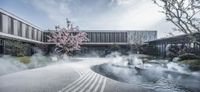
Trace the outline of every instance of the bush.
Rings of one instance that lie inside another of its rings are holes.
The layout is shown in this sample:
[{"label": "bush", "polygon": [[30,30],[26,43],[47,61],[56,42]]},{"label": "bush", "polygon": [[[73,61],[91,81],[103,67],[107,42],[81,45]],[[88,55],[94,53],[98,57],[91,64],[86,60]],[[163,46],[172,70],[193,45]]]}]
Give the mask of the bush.
[{"label": "bush", "polygon": [[119,47],[121,46],[114,44],[112,45],[111,46],[111,51],[117,51],[121,48]]},{"label": "bush", "polygon": [[193,71],[199,71],[200,69],[200,60],[196,59],[192,60],[184,60],[180,63],[189,65],[189,69]]},{"label": "bush", "polygon": [[194,54],[188,53],[186,53],[181,55],[177,58],[179,58],[178,61],[189,60],[200,59],[200,57]]},{"label": "bush", "polygon": [[24,54],[22,53],[17,53],[16,56],[19,57],[24,57]]},{"label": "bush", "polygon": [[21,63],[27,64],[30,63],[31,59],[30,61],[30,57],[26,56],[22,56],[24,57],[18,57],[18,59],[19,59]]}]

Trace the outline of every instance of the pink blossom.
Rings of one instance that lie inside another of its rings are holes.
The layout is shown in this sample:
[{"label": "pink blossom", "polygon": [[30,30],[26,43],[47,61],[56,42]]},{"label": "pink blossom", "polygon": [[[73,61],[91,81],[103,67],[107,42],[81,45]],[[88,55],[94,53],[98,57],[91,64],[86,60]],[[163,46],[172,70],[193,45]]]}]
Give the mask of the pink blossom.
[{"label": "pink blossom", "polygon": [[84,41],[88,41],[89,39],[87,37],[87,33],[83,32],[80,32],[78,29],[78,27],[73,27],[73,25],[71,25],[66,28],[62,28],[62,29],[58,27],[56,27],[56,31],[52,32],[51,33],[48,37],[47,35],[48,39],[48,42],[54,43],[56,45],[56,49],[54,49],[58,52],[62,52],[66,54],[68,54],[73,51],[78,50],[80,50],[81,46],[80,46]]}]

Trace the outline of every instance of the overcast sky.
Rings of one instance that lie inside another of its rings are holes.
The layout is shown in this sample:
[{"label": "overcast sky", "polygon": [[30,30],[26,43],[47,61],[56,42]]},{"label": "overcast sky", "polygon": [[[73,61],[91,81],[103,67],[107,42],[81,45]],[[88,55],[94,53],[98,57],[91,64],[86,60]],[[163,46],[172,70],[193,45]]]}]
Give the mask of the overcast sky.
[{"label": "overcast sky", "polygon": [[151,0],[0,0],[0,7],[26,20],[38,26],[42,29],[44,30],[49,29],[54,29],[55,24],[56,25],[65,25],[65,19],[68,18],[76,25],[82,30],[157,30],[158,32],[158,37],[166,37],[168,33],[172,31],[173,25],[172,27],[171,23],[165,21],[165,17],[163,13],[159,13],[159,9],[156,5],[155,6]]}]

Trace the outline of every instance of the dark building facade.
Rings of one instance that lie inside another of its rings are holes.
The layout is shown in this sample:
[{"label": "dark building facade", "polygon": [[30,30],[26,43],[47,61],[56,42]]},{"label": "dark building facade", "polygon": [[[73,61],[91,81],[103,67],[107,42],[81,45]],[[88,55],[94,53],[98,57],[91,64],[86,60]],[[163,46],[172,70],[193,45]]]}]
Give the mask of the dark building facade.
[{"label": "dark building facade", "polygon": [[[150,46],[149,50],[154,50],[152,51],[147,51],[152,53],[147,53],[149,54],[158,56],[165,57],[167,56],[169,47],[172,46],[184,46],[185,52],[188,53],[192,53],[198,55],[200,55],[200,44],[197,42],[200,42],[200,33],[195,33],[191,35],[182,35],[166,38],[159,39],[151,41],[148,42],[149,46]],[[195,39],[196,41],[193,40]]]},{"label": "dark building facade", "polygon": [[[95,51],[96,52],[100,55],[103,55],[111,53],[112,51],[116,51],[120,52],[124,54],[128,54],[130,51],[134,53],[137,53],[131,48],[134,48],[133,45],[138,44],[142,45],[143,44],[147,41],[151,41],[156,39],[157,35],[156,31],[131,30],[96,30],[88,30],[90,31],[84,30],[88,35],[87,36],[89,39],[89,41],[84,43],[82,47],[84,48],[81,51],[84,53]],[[102,31],[106,31],[107,32],[102,32]]]},{"label": "dark building facade", "polygon": [[[106,45],[113,44],[123,45],[132,44],[141,44],[145,42],[152,41],[157,39],[157,31],[145,30],[82,30],[80,31],[85,32],[87,33],[87,37],[89,40],[89,41],[82,43],[86,45],[89,44],[108,44]],[[44,36],[43,37],[45,43],[49,43],[47,41],[48,39],[47,34],[48,36],[50,32],[55,31],[53,30],[45,30],[47,31],[43,32]]]},{"label": "dark building facade", "polygon": [[[81,50],[77,53],[90,53],[95,51],[97,53],[101,55],[107,53],[109,53],[113,51],[118,51],[123,53],[132,51],[131,50],[131,48],[134,48],[134,45],[142,45],[146,43],[144,42],[152,41],[156,39],[157,37],[157,33],[156,31],[144,30],[80,30],[87,33],[87,38],[90,40],[86,42],[83,42]],[[47,37],[49,34],[49,32],[54,32],[54,30],[46,30],[48,31],[44,32],[44,38],[43,38],[45,43],[50,44],[52,44],[47,42],[48,38]]]},{"label": "dark building facade", "polygon": [[[34,49],[36,47],[40,48],[38,47],[49,48],[44,50],[54,49],[53,48],[53,44],[47,42],[48,38],[47,37],[52,30],[42,30],[38,27],[14,15],[2,9],[0,9],[0,54],[19,53],[26,54],[30,55],[35,52]],[[144,44],[144,42],[151,41],[155,40],[157,37],[157,33],[156,31],[142,30],[80,30],[86,32],[89,39],[89,41],[85,42],[82,44],[82,48],[80,52],[84,52],[96,51],[98,52],[107,51],[110,49],[116,49],[120,48],[124,49],[129,50],[130,45],[139,44]]]},{"label": "dark building facade", "polygon": [[[43,31],[38,27],[16,16],[2,9],[0,9],[0,53],[3,54],[8,54],[16,52],[18,52],[22,54],[24,53],[28,55],[30,55],[35,52],[34,51],[32,48],[36,45],[39,44],[43,44]],[[19,48],[24,48],[23,50]]]}]

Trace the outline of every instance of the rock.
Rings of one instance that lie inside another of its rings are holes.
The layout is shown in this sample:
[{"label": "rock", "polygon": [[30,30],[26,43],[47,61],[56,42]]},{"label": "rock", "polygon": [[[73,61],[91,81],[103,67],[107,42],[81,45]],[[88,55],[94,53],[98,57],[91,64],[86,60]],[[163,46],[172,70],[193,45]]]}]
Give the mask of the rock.
[{"label": "rock", "polygon": [[172,61],[175,62],[180,60],[180,58],[179,57],[175,57],[175,59],[174,57]]}]

